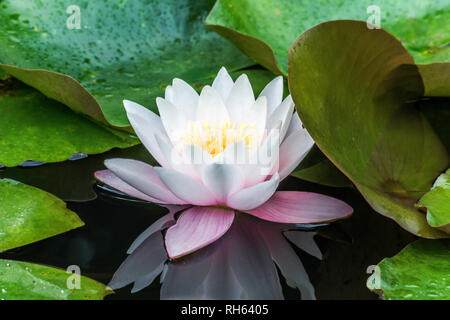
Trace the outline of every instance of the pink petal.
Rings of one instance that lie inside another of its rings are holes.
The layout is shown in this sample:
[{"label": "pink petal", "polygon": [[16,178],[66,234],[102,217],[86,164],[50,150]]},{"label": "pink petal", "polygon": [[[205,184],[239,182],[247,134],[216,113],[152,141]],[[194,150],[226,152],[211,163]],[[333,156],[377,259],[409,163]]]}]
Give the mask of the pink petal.
[{"label": "pink petal", "polygon": [[281,223],[319,223],[332,221],[348,217],[352,214],[353,209],[343,201],[327,196],[315,193],[291,191],[280,191],[275,193],[271,199],[261,206],[252,210],[244,210],[248,213],[264,220]]},{"label": "pink petal", "polygon": [[193,207],[183,212],[178,219],[176,224],[168,229],[165,239],[167,252],[170,258],[178,258],[193,252],[212,243],[224,235],[231,225],[234,219],[234,211],[221,208],[205,207]]},{"label": "pink petal", "polygon": [[178,204],[186,204],[186,202],[179,199],[160,181],[152,166],[140,161],[129,159],[123,159],[117,158],[115,159],[110,159],[105,161],[105,166],[122,180],[134,188],[148,195],[153,198],[160,199],[163,203]]},{"label": "pink petal", "polygon": [[190,177],[172,169],[165,168],[159,167],[155,167],[155,171],[161,180],[170,190],[174,194],[179,198],[190,204],[204,206],[213,205],[218,204],[213,194],[200,182]]},{"label": "pink petal", "polygon": [[235,193],[228,198],[227,205],[232,208],[238,210],[250,210],[262,205],[264,203],[271,197],[276,190],[278,186],[279,182],[279,177],[277,173],[269,180],[262,182],[247,188],[239,191]]},{"label": "pink petal", "polygon": [[149,196],[139,191],[128,184],[115,175],[112,171],[108,170],[99,170],[101,171],[96,171],[94,175],[96,179],[105,184],[119,191],[135,198],[151,202],[158,203],[167,203],[163,201]]},{"label": "pink petal", "polygon": [[174,215],[178,212],[184,210],[190,206],[182,206],[168,205],[164,207],[169,208],[169,213],[165,215],[156,221],[151,225],[143,232],[136,238],[127,251],[128,254],[130,254],[138,247],[150,236],[154,233],[170,227],[176,223]]}]

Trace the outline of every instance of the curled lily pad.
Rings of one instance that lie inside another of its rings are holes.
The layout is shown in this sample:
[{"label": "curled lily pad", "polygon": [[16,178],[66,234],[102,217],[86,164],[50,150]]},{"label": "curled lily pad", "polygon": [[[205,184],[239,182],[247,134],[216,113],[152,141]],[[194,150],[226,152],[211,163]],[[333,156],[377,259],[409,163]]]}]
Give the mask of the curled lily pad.
[{"label": "curled lily pad", "polygon": [[156,109],[154,100],[171,81],[174,75],[192,84],[200,83],[213,74],[223,65],[231,71],[254,64],[231,44],[203,26],[203,21],[213,4],[212,0],[186,0],[152,1],[143,0],[110,2],[82,0],[76,2],[45,0],[7,0],[0,3],[0,66],[3,70],[75,110],[85,114],[102,123],[130,129],[122,103],[122,99],[128,99]]},{"label": "curled lily pad", "polygon": [[287,56],[288,50],[293,41],[303,32],[317,24],[330,20],[343,19],[353,19],[377,22],[376,15],[379,9],[381,26],[399,38],[418,63],[426,63],[442,61],[450,61],[450,26],[448,22],[450,18],[450,3],[446,0],[411,0],[403,1],[381,0],[327,0],[313,1],[301,0],[297,1],[261,0],[218,0],[205,22],[210,28],[233,42],[256,61],[273,72],[286,75],[287,71]]},{"label": "curled lily pad", "polygon": [[72,278],[76,275],[57,268],[31,263],[0,259],[0,300],[102,300],[106,295],[113,294],[112,290],[103,284],[89,278],[82,276],[78,279]]},{"label": "curled lily pad", "polygon": [[138,144],[139,140],[128,133],[113,129],[94,122],[85,117],[75,113],[61,104],[46,97],[34,89],[13,81],[11,85],[0,89],[0,164],[11,167],[16,166],[27,160],[34,160],[44,162],[57,162],[69,159],[75,153],[80,152],[88,154],[102,153],[116,147],[124,148]]},{"label": "curled lily pad", "polygon": [[426,240],[422,239],[410,244],[394,257],[385,259],[380,262],[374,272],[369,278],[367,282],[368,288],[386,299],[401,300],[446,300],[450,299],[450,240]]},{"label": "curled lily pad", "polygon": [[430,191],[421,198],[417,204],[418,207],[422,207],[426,208],[427,212],[427,220],[430,225],[434,227],[439,228],[450,234],[450,168],[447,171],[438,177]]},{"label": "curled lily pad", "polygon": [[58,198],[42,190],[21,183],[10,179],[0,179],[0,252],[35,242],[85,225],[76,214],[70,210],[66,208],[66,204]]},{"label": "curled lily pad", "polygon": [[417,101],[424,93],[423,81],[411,56],[397,39],[382,29],[368,29],[366,23],[361,21],[342,20],[323,23],[303,33],[294,43],[289,52],[289,87],[304,125],[322,151],[353,183],[376,211],[395,220],[400,226],[417,235],[429,238],[448,237],[445,233],[429,226],[424,214],[413,206],[421,196],[429,190],[436,176],[449,166],[448,152],[416,105]]}]

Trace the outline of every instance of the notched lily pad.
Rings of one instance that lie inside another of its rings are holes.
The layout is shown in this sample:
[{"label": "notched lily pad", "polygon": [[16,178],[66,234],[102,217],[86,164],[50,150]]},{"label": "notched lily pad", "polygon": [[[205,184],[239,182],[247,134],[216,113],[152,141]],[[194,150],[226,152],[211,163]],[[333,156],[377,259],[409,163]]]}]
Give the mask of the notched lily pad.
[{"label": "notched lily pad", "polygon": [[34,89],[19,82],[10,81],[4,88],[0,87],[0,164],[10,167],[16,166],[27,160],[34,160],[44,162],[57,162],[67,160],[75,153],[80,152],[88,154],[102,153],[115,147],[126,148],[140,143],[137,138],[128,133],[113,129],[93,121],[72,111],[63,105],[46,97]]},{"label": "notched lily pad", "polygon": [[450,23],[450,3],[446,0],[406,0],[402,1],[382,0],[329,0],[307,1],[303,0],[293,1],[263,0],[218,0],[205,22],[208,27],[230,40],[256,61],[270,70],[279,74],[287,75],[287,56],[288,50],[293,41],[302,33],[315,25],[329,20],[346,19],[353,19],[366,21],[370,19],[375,23],[378,9],[381,26],[401,40],[404,45],[411,53],[417,63],[424,63],[450,61]]},{"label": "notched lily pad", "polygon": [[78,279],[74,278],[74,274],[69,273],[64,270],[37,264],[10,260],[0,259],[0,300],[102,300],[105,296],[113,293],[112,290],[103,284],[89,278],[82,276]]},{"label": "notched lily pad", "polygon": [[66,204],[58,198],[46,192],[10,179],[0,179],[0,252],[25,245],[34,242],[83,226],[84,224],[76,214],[70,210],[66,208]]},{"label": "notched lily pad", "polygon": [[450,233],[450,168],[447,171],[438,177],[430,191],[421,198],[417,204],[418,207],[422,207],[426,209],[427,213],[427,220],[429,224],[433,227],[439,228],[443,230],[448,233]]},{"label": "notched lily pad", "polygon": [[367,282],[368,288],[381,296],[385,299],[391,300],[446,300],[450,299],[450,240],[426,240],[422,239],[410,244],[399,253],[391,258],[386,258],[381,261],[375,269],[375,271],[369,278]]},{"label": "notched lily pad", "polygon": [[414,206],[418,199],[429,190],[436,176],[449,166],[449,153],[417,106],[424,93],[423,81],[411,56],[396,38],[382,29],[369,30],[363,21],[342,20],[323,23],[303,33],[294,43],[289,52],[289,87],[301,119],[318,146],[333,163],[351,180],[369,203],[376,211],[395,220],[400,226],[417,235],[428,238],[449,237],[445,233],[428,225],[425,215]]},{"label": "notched lily pad", "polygon": [[52,98],[61,102],[74,110],[85,114],[100,122],[131,130],[122,105],[122,99],[133,100],[156,111],[155,97],[162,95],[164,89],[175,76],[193,84],[200,83],[218,71],[222,65],[231,71],[255,64],[230,43],[204,27],[203,20],[212,7],[213,0],[186,0],[152,1],[142,0],[113,2],[81,0],[75,3],[79,11],[80,25],[74,24],[66,10],[74,2],[68,1],[39,0],[3,0],[0,12],[0,68]]}]

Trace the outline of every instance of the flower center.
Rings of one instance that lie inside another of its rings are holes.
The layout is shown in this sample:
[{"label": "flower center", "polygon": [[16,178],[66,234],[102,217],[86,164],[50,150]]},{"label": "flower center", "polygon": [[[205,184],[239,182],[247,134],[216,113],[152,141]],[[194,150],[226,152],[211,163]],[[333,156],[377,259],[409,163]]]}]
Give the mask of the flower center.
[{"label": "flower center", "polygon": [[188,130],[179,138],[182,140],[192,145],[199,146],[214,157],[224,151],[228,145],[239,141],[243,140],[249,149],[255,146],[258,138],[256,132],[256,126],[245,123],[235,122],[231,123],[228,119],[224,119],[223,123],[220,125],[215,121],[206,122],[208,121],[195,122],[190,121]]}]

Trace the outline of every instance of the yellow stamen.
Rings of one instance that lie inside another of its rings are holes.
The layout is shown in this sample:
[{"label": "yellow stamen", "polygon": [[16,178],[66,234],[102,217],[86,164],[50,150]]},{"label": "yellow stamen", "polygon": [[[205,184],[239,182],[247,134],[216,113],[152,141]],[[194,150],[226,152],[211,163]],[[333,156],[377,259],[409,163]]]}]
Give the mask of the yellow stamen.
[{"label": "yellow stamen", "polygon": [[220,127],[216,121],[210,122],[205,121],[197,122],[190,122],[188,131],[182,135],[180,139],[188,143],[202,148],[214,157],[225,150],[228,145],[243,140],[249,149],[256,145],[255,144],[258,138],[256,132],[256,126],[243,123],[234,122],[232,123],[227,119],[225,119]]}]

